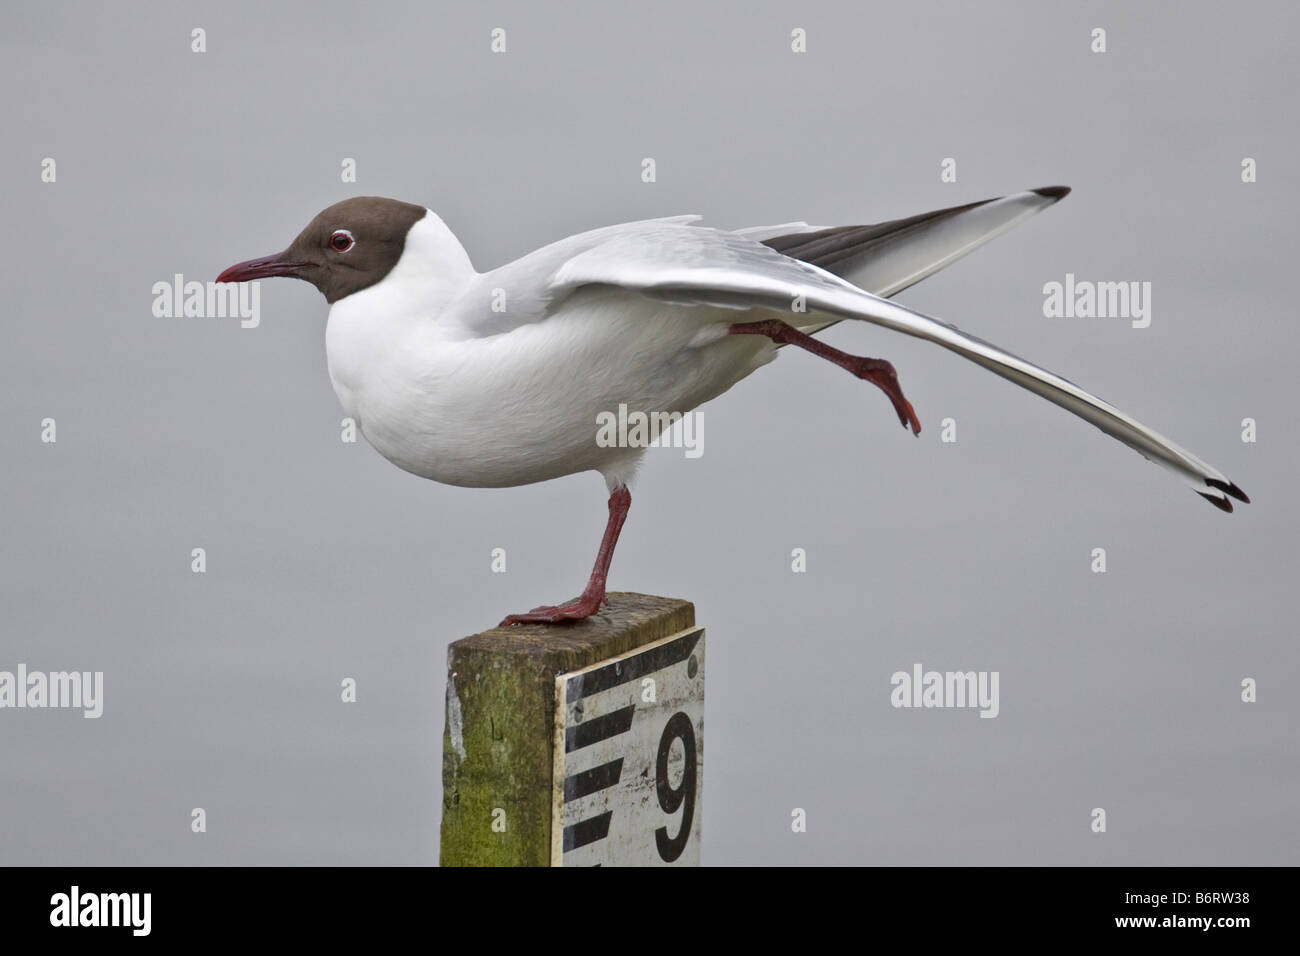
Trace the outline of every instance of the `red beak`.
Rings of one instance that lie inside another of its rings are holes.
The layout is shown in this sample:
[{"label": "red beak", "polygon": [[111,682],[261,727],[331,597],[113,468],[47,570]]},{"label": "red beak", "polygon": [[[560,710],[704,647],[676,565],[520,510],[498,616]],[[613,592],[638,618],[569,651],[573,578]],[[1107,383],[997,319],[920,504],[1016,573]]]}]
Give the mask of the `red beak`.
[{"label": "red beak", "polygon": [[288,276],[301,278],[301,270],[312,267],[314,263],[302,263],[286,261],[281,253],[238,263],[226,269],[217,277],[216,282],[221,283],[241,282],[264,278]]}]

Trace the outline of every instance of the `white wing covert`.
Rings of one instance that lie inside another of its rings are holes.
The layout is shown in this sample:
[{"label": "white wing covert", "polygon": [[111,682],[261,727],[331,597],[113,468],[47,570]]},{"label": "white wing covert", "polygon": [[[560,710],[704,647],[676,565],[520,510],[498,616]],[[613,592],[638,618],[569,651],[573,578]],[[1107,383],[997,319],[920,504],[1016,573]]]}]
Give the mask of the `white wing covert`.
[{"label": "white wing covert", "polygon": [[740,310],[761,309],[806,319],[806,313],[795,313],[794,304],[835,317],[865,321],[939,344],[1075,414],[1184,479],[1193,489],[1222,510],[1232,511],[1231,499],[1249,500],[1239,488],[1216,469],[1123,412],[1067,380],[953,326],[860,289],[825,270],[780,253],[746,235],[669,222],[649,222],[616,229],[558,266],[547,285],[552,305],[579,287],[594,285],[616,286],[662,301],[684,305],[704,305]]}]

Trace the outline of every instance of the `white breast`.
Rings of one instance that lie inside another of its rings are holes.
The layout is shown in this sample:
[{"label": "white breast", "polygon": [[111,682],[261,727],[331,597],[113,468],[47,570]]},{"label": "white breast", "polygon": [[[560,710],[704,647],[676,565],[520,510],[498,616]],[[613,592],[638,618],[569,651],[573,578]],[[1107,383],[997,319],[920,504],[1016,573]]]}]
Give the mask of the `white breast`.
[{"label": "white breast", "polygon": [[[407,254],[386,280],[336,303],[330,312],[326,340],[330,377],[343,408],[378,452],[406,471],[447,484],[483,487],[514,486],[594,469],[613,477],[631,473],[643,450],[598,446],[598,415],[626,403],[631,410],[687,412],[717,395],[776,355],[771,342],[758,336],[726,337],[710,342],[700,332],[714,314],[719,325],[737,320],[737,312],[665,305],[615,290],[583,290],[566,300],[555,316],[481,339],[452,336],[437,320],[440,306],[450,299],[447,282],[428,281],[429,271],[408,269]],[[427,250],[428,232],[407,249],[417,261]]]}]

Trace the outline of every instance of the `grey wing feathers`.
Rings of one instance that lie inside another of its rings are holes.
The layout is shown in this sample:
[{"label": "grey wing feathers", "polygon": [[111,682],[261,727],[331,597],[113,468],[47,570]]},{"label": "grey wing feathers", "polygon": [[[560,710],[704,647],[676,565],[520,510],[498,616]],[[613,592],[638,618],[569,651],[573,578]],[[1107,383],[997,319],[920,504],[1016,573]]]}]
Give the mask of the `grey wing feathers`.
[{"label": "grey wing feathers", "polygon": [[[864,320],[939,344],[1076,414],[1153,461],[1174,471],[1219,509],[1231,511],[1230,498],[1247,501],[1241,490],[1215,469],[1141,423],[1065,379],[949,325],[864,290],[813,263],[788,256],[767,243],[735,233],[685,225],[648,224],[610,234],[608,239],[562,263],[547,284],[556,301],[580,285],[599,284],[623,287],[649,297],[678,304],[772,310],[805,331],[845,318]],[[875,268],[870,251],[862,263],[862,247],[895,236],[887,270],[877,272],[895,284],[929,274],[987,239],[987,231],[959,222],[978,208],[971,205],[909,220],[910,225],[852,234],[825,230],[783,244],[834,266],[857,260],[854,270]],[[996,229],[1008,228],[1025,211],[1013,209],[997,218]],[[798,313],[801,322],[793,321],[791,305],[798,298],[812,311]],[[937,229],[943,222],[961,225],[943,235]],[[1031,194],[1052,201],[1060,196]]]},{"label": "grey wing feathers", "polygon": [[777,236],[762,243],[783,254],[820,267],[841,275],[853,261],[866,256],[888,244],[926,232],[928,226],[984,205],[985,201],[925,213],[903,219],[868,225],[838,226]]},{"label": "grey wing feathers", "polygon": [[[791,232],[763,236],[764,244],[788,256],[818,266],[875,295],[888,298],[926,278],[1069,194],[1069,187],[1055,186],[1029,190],[1001,197],[933,211],[906,218],[870,225],[819,228],[795,225]],[[801,331],[815,332],[834,324],[837,320],[800,324]]]}]

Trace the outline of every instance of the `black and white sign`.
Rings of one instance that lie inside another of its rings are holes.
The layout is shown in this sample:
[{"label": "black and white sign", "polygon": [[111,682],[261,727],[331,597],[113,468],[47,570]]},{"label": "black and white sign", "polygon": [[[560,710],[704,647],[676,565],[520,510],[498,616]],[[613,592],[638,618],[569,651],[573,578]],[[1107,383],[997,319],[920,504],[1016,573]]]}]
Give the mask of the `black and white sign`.
[{"label": "black and white sign", "polygon": [[622,865],[699,865],[702,812],[704,677],[704,628],[696,627],[587,668],[558,676],[551,864],[567,866]]}]

